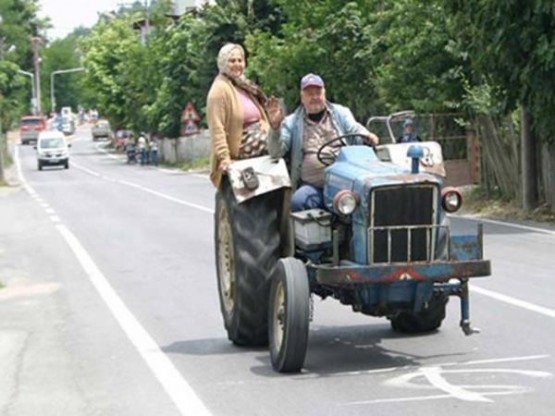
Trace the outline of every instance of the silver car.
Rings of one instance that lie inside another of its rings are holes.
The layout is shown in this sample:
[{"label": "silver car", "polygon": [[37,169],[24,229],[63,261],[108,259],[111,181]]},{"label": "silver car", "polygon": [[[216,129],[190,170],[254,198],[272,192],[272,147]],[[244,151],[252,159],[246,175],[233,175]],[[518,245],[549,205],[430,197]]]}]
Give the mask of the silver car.
[{"label": "silver car", "polygon": [[69,148],[72,144],[68,144],[65,135],[61,132],[54,130],[42,132],[39,134],[35,148],[37,152],[37,162],[38,170],[42,170],[44,166],[62,165],[65,169],[69,169]]},{"label": "silver car", "polygon": [[98,120],[93,126],[91,131],[92,133],[93,142],[100,138],[106,138],[112,140],[113,134],[110,124],[107,120]]}]

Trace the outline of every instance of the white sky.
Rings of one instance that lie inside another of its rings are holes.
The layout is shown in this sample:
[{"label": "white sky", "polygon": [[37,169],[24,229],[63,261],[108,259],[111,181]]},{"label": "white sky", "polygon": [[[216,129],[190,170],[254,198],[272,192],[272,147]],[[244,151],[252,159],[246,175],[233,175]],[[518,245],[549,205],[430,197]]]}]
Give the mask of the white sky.
[{"label": "white sky", "polygon": [[53,28],[47,32],[49,39],[53,40],[57,38],[62,38],[73,31],[73,29],[79,26],[92,27],[98,20],[98,13],[119,9],[119,3],[126,3],[131,1],[119,0],[39,0],[40,9],[38,15],[42,17],[46,16],[50,17]]}]

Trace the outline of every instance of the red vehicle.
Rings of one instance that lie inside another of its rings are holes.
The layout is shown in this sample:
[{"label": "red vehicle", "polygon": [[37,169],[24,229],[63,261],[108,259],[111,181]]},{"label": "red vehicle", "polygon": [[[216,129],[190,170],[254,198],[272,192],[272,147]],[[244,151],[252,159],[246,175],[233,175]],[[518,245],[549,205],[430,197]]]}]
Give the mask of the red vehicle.
[{"label": "red vehicle", "polygon": [[31,142],[36,142],[40,132],[46,130],[47,124],[47,119],[43,116],[23,116],[20,121],[20,138],[21,144],[25,145]]}]

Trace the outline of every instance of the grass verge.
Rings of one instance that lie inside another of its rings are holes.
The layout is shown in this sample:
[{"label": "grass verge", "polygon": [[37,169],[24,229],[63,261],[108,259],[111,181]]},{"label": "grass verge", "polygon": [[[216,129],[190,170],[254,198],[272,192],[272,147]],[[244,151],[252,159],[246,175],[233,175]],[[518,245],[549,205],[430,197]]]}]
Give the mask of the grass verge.
[{"label": "grass verge", "polygon": [[195,171],[200,170],[209,169],[210,165],[210,161],[208,157],[204,157],[206,158],[201,158],[193,160],[194,161],[175,163],[164,163],[164,166],[179,169],[185,171]]},{"label": "grass verge", "polygon": [[517,202],[509,199],[499,194],[480,187],[472,187],[463,192],[464,201],[462,211],[463,214],[472,214],[485,217],[506,220],[529,221],[548,223],[555,226],[555,214],[546,203],[531,211],[526,211],[521,208]]}]

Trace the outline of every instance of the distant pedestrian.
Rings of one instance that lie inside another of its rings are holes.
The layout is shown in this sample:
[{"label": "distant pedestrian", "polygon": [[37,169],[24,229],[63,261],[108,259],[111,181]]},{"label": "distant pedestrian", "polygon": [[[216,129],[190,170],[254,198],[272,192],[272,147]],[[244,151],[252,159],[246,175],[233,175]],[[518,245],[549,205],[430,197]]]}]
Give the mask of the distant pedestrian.
[{"label": "distant pedestrian", "polygon": [[157,135],[155,135],[151,138],[150,145],[150,163],[154,166],[158,166],[158,139]]},{"label": "distant pedestrian", "polygon": [[147,160],[147,156],[146,141],[145,135],[142,131],[138,139],[138,145],[137,145],[140,157],[140,163],[143,167],[145,165]]}]

